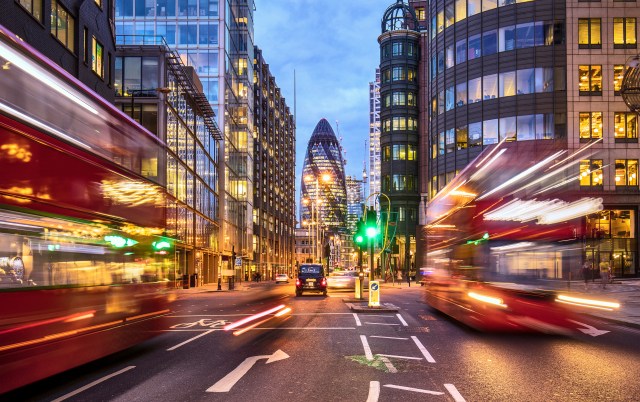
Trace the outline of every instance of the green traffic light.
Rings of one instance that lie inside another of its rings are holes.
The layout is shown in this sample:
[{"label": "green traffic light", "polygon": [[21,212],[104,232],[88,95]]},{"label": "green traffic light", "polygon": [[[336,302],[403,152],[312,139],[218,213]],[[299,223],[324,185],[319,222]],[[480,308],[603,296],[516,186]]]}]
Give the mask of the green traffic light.
[{"label": "green traffic light", "polygon": [[355,243],[358,245],[362,244],[364,241],[364,239],[362,235],[356,235],[354,239]]},{"label": "green traffic light", "polygon": [[374,238],[378,235],[378,231],[377,227],[367,227],[366,230],[366,236],[369,238]]}]

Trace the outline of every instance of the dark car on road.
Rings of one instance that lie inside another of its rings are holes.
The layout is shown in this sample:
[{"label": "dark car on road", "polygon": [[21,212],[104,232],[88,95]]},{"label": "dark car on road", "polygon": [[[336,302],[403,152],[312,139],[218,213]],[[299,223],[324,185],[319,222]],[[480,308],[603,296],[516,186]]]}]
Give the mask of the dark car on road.
[{"label": "dark car on road", "polygon": [[298,276],[296,279],[296,296],[301,296],[303,292],[309,291],[322,292],[326,297],[327,291],[327,280],[325,276],[323,266],[320,264],[301,264],[299,268]]}]

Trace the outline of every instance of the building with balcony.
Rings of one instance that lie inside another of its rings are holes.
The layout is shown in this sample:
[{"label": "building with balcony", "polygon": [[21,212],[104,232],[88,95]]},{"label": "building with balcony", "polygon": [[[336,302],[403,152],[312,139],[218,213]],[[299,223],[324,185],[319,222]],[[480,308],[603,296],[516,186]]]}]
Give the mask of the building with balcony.
[{"label": "building with balcony", "polygon": [[[115,24],[120,44],[135,44],[134,39],[141,36],[162,36],[168,45],[178,53],[184,64],[193,67],[200,78],[203,91],[214,112],[223,137],[220,147],[220,162],[218,174],[221,180],[220,191],[220,216],[219,249],[223,268],[234,270],[237,281],[244,278],[244,273],[251,265],[255,256],[253,248],[253,131],[253,77],[254,44],[253,37],[253,15],[255,8],[254,0],[200,0],[186,1],[160,0],[153,2],[142,0],[115,0]],[[234,256],[240,257],[242,265],[236,266]]]},{"label": "building with balcony", "polygon": [[176,264],[180,275],[189,275],[191,285],[216,282],[220,274],[219,225],[220,208],[219,165],[219,154],[222,137],[215,120],[214,112],[204,94],[201,83],[193,68],[183,64],[178,54],[171,50],[162,37],[145,37],[135,41],[147,45],[123,45],[117,47],[114,75],[114,86],[116,90],[115,105],[166,143],[166,153],[158,164],[160,182],[166,186],[168,199],[166,207],[167,223],[164,235],[174,240]]}]

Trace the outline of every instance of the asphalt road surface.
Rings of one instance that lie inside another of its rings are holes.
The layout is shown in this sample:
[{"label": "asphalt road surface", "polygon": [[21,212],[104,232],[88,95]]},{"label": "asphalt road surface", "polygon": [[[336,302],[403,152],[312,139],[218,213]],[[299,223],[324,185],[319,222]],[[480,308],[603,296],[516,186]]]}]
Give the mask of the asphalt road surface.
[{"label": "asphalt road surface", "polygon": [[[436,312],[422,302],[422,289],[418,286],[400,289],[382,288],[381,301],[398,306],[398,312],[353,313],[342,299],[352,297],[351,292],[330,292],[328,297],[310,294],[295,298],[293,284],[281,284],[244,292],[183,294],[173,307],[173,313],[165,318],[166,328],[158,337],[125,351],[1,396],[2,400],[25,401],[412,401],[638,401],[640,393],[640,330],[596,321],[598,335],[577,330],[575,336],[521,335],[503,335],[480,333],[459,324]],[[244,332],[225,331],[222,327],[280,305],[291,306],[292,313],[276,318],[269,314],[251,322],[257,327]]]}]

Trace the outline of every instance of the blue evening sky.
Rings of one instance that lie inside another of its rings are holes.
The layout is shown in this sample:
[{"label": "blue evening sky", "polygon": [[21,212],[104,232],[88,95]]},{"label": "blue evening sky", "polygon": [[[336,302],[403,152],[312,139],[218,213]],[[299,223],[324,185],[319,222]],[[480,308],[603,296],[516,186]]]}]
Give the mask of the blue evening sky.
[{"label": "blue evening sky", "polygon": [[375,79],[375,70],[379,63],[379,49],[377,39],[381,32],[380,25],[384,10],[396,0],[255,0],[254,25],[255,44],[262,49],[263,55],[292,112],[294,108],[294,69],[296,80],[297,141],[296,146],[296,189],[299,193],[301,171],[307,145],[314,128],[321,118],[327,118],[346,152],[347,164],[345,168],[346,174],[362,178],[363,160],[369,156],[365,144],[369,135],[369,83]]}]

